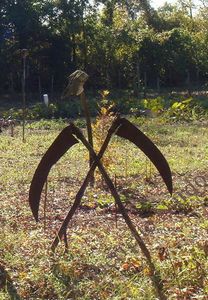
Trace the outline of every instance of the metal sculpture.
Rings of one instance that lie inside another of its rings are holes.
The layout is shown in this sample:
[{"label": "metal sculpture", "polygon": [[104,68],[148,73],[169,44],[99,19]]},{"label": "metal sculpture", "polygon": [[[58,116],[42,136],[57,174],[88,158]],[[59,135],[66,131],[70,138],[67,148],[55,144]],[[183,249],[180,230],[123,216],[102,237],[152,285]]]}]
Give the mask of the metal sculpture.
[{"label": "metal sculpture", "polygon": [[61,132],[46,152],[39,164],[36,170],[31,183],[29,194],[29,204],[36,222],[37,220],[38,222],[40,198],[43,187],[51,168],[72,146],[81,141],[88,150],[90,154],[91,160],[90,168],[76,196],[73,204],[60,227],[60,228],[52,244],[51,248],[54,252],[59,242],[64,236],[65,246],[67,247],[66,229],[80,203],[88,184],[90,183],[91,177],[97,167],[98,167],[126,223],[137,242],[148,263],[151,273],[152,280],[158,295],[159,299],[166,299],[163,290],[162,282],[158,273],[152,261],[150,253],[145,244],[128,215],[128,214],[113,183],[102,164],[101,159],[107,148],[113,134],[128,140],[136,145],[141,150],[142,150],[155,166],[159,172],[170,194],[172,194],[172,178],[169,166],[164,156],[151,140],[135,126],[125,118],[117,117],[112,124],[108,132],[105,140],[98,154],[96,154],[90,142],[86,139],[81,131],[72,123],[65,128]]}]

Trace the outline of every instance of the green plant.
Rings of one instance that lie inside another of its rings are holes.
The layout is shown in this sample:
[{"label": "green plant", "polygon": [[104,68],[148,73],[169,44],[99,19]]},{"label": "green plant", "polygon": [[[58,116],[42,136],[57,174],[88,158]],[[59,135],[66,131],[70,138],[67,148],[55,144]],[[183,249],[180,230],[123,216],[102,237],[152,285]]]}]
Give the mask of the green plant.
[{"label": "green plant", "polygon": [[45,119],[41,119],[38,121],[33,121],[27,124],[27,129],[34,130],[56,130],[61,129],[66,125],[66,121],[65,121],[62,119],[56,119],[51,120]]},{"label": "green plant", "polygon": [[[92,125],[94,140],[94,148],[97,153],[98,153],[104,141],[108,131],[112,123],[115,118],[115,114],[112,110],[114,106],[114,105],[109,103],[107,96],[109,95],[109,91],[105,90],[100,92],[102,96],[101,104],[99,107],[99,111],[98,115],[95,120],[94,124]],[[111,154],[116,151],[116,144],[112,141],[105,153],[105,155],[102,159],[102,162],[106,170],[110,170],[114,162],[114,158]],[[101,180],[102,177],[100,177],[100,172],[96,172],[96,176],[97,180]]]},{"label": "green plant", "polygon": [[165,107],[165,100],[161,97],[156,97],[158,98],[150,99],[146,99],[142,100],[141,104],[142,104],[144,108],[150,110],[153,114],[157,114],[162,113]]},{"label": "green plant", "polygon": [[141,202],[136,204],[136,208],[140,210],[139,211],[141,212],[141,215],[152,215],[150,214],[154,213],[154,207],[152,203],[150,201],[146,200],[147,201]]},{"label": "green plant", "polygon": [[201,201],[202,203],[201,199],[196,196],[192,196],[188,197],[184,195],[180,195],[182,196],[174,196],[168,200],[163,201],[163,205],[167,207],[167,209],[170,209],[175,211],[179,213],[184,213],[186,214],[191,212],[194,211],[195,208],[200,205]]},{"label": "green plant", "polygon": [[170,119],[174,121],[191,121],[200,119],[203,115],[204,113],[204,111],[195,100],[192,97],[181,101],[175,101],[166,112],[165,116]]},{"label": "green plant", "polygon": [[113,204],[114,202],[114,200],[112,196],[105,195],[101,195],[97,200],[98,206],[101,208],[108,207],[108,206]]}]

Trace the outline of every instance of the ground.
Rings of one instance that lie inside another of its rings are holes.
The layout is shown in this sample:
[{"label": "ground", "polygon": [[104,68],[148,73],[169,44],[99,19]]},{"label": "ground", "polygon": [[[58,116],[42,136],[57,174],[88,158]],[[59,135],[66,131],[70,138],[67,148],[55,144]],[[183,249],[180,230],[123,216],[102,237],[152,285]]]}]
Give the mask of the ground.
[{"label": "ground", "polygon": [[[0,300],[11,299],[74,299],[78,300],[107,299],[117,300],[136,299],[157,299],[150,280],[150,271],[138,246],[125,224],[120,213],[116,208],[111,195],[97,173],[95,188],[88,188],[83,198],[82,204],[69,226],[67,233],[69,245],[68,253],[64,253],[64,244],[60,243],[55,254],[50,252],[50,245],[88,170],[87,152],[81,144],[75,145],[57,164],[51,171],[48,181],[47,206],[45,220],[41,204],[40,221],[37,225],[32,216],[28,203],[28,193],[31,180],[40,158],[64,126],[63,122],[50,121],[44,122],[39,121],[26,125],[26,143],[22,142],[20,125],[16,127],[12,138],[9,129],[4,129],[0,136],[0,201],[1,205],[0,220],[1,227],[0,238]],[[116,185],[122,200],[129,214],[149,249],[157,268],[160,272],[168,299],[208,299],[208,242],[207,238],[208,228],[208,194],[208,124],[200,122],[179,124],[164,124],[156,119],[133,119],[137,124],[157,145],[167,158],[173,174],[174,194],[170,196],[157,172],[141,152],[131,144],[114,137],[107,156],[106,167]]]}]

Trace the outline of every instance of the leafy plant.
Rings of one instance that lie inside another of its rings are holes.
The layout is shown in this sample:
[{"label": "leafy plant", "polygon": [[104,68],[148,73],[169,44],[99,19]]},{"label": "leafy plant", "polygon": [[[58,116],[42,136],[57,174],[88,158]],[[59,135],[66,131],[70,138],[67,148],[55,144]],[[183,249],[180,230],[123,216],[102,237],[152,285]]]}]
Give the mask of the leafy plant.
[{"label": "leafy plant", "polygon": [[156,97],[158,98],[148,99],[141,100],[143,101],[141,102],[144,108],[149,110],[153,113],[158,114],[162,112],[164,110],[165,106],[165,100],[161,97]]},{"label": "leafy plant", "polygon": [[188,197],[184,195],[175,196],[169,199],[170,200],[165,200],[163,203],[167,208],[175,211],[179,213],[184,213],[186,214],[192,212],[202,202],[200,198],[196,196],[192,196]]},{"label": "leafy plant", "polygon": [[153,213],[154,211],[154,207],[152,203],[150,201],[146,200],[147,201],[141,202],[136,204],[136,208],[140,210],[138,211],[140,211],[142,215],[149,215]]},{"label": "leafy plant", "polygon": [[61,129],[66,125],[66,121],[65,121],[62,119],[54,120],[40,119],[39,121],[33,122],[28,123],[27,128],[31,130],[52,130]]},{"label": "leafy plant", "polygon": [[[115,118],[115,115],[113,111],[112,111],[114,107],[114,104],[110,104],[107,98],[109,94],[109,90],[105,90],[100,92],[102,96],[101,105],[99,105],[99,112],[94,124],[92,125],[94,140],[94,148],[97,153],[98,153],[104,141],[108,131],[112,123]],[[112,152],[116,151],[116,145],[113,141],[111,143],[106,151],[104,156],[101,161],[106,169],[106,170],[110,170],[114,162],[114,156],[112,156]],[[96,172],[96,175],[97,179],[101,179],[100,176],[100,172]]]},{"label": "leafy plant", "polygon": [[169,118],[173,120],[174,121],[191,121],[199,119],[202,115],[203,116],[204,111],[203,110],[193,98],[189,98],[181,101],[175,101],[167,111],[166,114],[166,118]]}]

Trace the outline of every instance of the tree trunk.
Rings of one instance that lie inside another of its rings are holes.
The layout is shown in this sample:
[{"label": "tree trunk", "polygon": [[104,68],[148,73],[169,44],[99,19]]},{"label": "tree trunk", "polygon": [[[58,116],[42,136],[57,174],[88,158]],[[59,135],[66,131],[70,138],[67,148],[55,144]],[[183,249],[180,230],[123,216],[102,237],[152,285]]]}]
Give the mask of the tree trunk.
[{"label": "tree trunk", "polygon": [[191,95],[190,80],[190,71],[188,70],[186,70],[187,77],[186,78],[186,84],[188,92],[189,97]]},{"label": "tree trunk", "polygon": [[118,86],[120,90],[121,88],[121,76],[120,67],[118,70]]},{"label": "tree trunk", "polygon": [[145,70],[144,75],[144,96],[146,99],[147,85],[147,73]]},{"label": "tree trunk", "polygon": [[13,97],[14,95],[14,82],[13,73],[10,73],[10,77],[9,75],[10,79],[10,92],[12,95]]},{"label": "tree trunk", "polygon": [[42,91],[41,82],[41,78],[39,75],[38,80],[38,85],[39,97],[40,103],[42,100]]},{"label": "tree trunk", "polygon": [[137,95],[139,98],[139,94],[141,87],[140,83],[141,77],[140,70],[139,57],[139,53],[137,56],[136,69],[136,71],[137,75],[136,73],[137,83]]},{"label": "tree trunk", "polygon": [[157,78],[157,92],[160,93],[160,79],[158,75]]},{"label": "tree trunk", "polygon": [[200,71],[197,67],[196,74],[196,80],[197,90],[199,87],[199,77]]},{"label": "tree trunk", "polygon": [[51,101],[53,101],[54,89],[54,75],[52,75],[51,80]]}]

